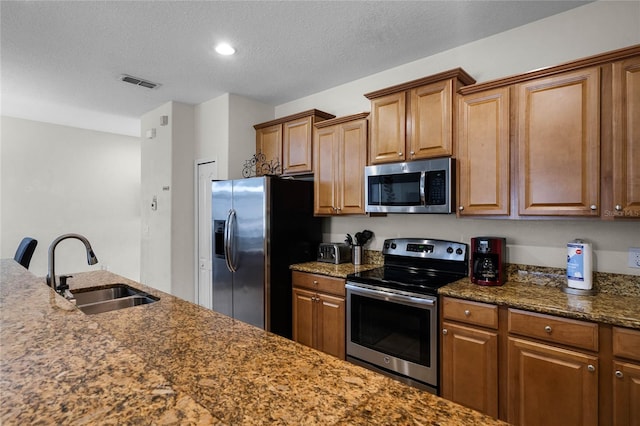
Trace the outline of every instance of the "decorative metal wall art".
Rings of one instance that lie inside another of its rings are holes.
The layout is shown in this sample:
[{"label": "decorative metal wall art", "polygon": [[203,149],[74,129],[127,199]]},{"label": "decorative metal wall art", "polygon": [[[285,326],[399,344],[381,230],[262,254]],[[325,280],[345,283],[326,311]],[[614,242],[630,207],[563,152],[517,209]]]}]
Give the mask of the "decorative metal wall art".
[{"label": "decorative metal wall art", "polygon": [[257,176],[259,171],[261,175],[272,175],[281,174],[281,165],[278,159],[276,158],[266,162],[266,157],[262,152],[258,152],[249,159],[245,160],[242,173],[243,177],[247,178]]}]

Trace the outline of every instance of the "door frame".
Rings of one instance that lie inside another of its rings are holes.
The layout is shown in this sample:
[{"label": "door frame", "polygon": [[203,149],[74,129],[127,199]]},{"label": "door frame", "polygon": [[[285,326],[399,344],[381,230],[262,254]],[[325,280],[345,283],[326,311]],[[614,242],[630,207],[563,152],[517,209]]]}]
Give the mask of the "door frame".
[{"label": "door frame", "polygon": [[[214,163],[215,167],[214,175],[217,181],[218,175],[218,162],[216,157],[211,158],[197,159],[194,162],[194,243],[194,253],[195,251],[194,262],[194,303],[200,305],[200,249],[199,245],[200,225],[199,218],[200,214],[199,179],[199,171],[201,165]],[[209,238],[209,251],[213,251],[212,244]]]}]

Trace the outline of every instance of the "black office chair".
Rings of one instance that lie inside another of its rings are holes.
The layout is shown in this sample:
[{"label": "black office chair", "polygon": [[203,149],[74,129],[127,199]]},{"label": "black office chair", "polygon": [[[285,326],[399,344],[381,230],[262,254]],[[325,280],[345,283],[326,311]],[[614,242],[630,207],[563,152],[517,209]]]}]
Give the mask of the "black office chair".
[{"label": "black office chair", "polygon": [[28,269],[33,254],[37,245],[37,240],[29,237],[25,237],[21,242],[16,251],[14,258],[14,260],[21,264],[24,268]]}]

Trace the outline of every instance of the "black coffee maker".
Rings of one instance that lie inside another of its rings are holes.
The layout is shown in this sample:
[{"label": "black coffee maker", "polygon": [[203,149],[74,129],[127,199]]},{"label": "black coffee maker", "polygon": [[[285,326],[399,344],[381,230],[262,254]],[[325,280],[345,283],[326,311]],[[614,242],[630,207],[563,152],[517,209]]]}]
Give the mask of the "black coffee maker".
[{"label": "black coffee maker", "polygon": [[470,271],[471,281],[479,285],[496,286],[502,285],[506,280],[505,262],[506,250],[506,239],[499,237],[475,237],[471,238]]}]

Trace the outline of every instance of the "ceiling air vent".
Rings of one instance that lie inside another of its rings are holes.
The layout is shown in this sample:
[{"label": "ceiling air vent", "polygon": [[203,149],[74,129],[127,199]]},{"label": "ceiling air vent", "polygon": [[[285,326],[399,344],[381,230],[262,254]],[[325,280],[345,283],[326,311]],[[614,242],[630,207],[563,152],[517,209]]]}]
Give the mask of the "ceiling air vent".
[{"label": "ceiling air vent", "polygon": [[124,82],[151,89],[153,89],[160,86],[160,84],[152,82],[135,77],[125,74],[120,75],[120,80]]}]

